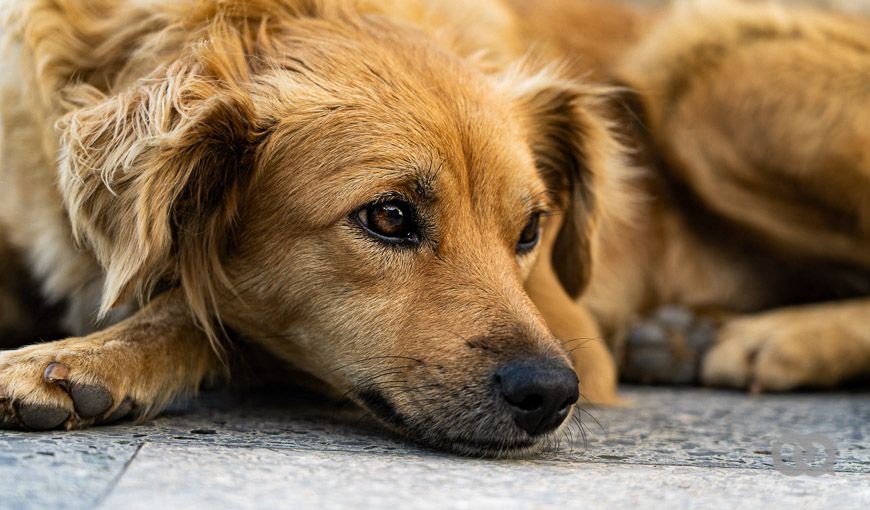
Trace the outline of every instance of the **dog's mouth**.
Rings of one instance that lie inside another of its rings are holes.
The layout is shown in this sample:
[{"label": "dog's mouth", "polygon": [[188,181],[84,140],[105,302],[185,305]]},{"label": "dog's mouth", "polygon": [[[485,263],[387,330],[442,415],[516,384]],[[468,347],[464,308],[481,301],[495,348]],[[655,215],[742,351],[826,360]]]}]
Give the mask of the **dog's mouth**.
[{"label": "dog's mouth", "polygon": [[539,453],[553,444],[552,440],[569,420],[565,419],[551,432],[532,436],[520,430],[495,405],[491,410],[482,407],[467,409],[457,409],[453,406],[435,406],[427,411],[402,412],[381,392],[371,389],[355,393],[355,400],[378,421],[392,431],[412,441],[425,446],[466,456],[493,458],[521,458]]}]

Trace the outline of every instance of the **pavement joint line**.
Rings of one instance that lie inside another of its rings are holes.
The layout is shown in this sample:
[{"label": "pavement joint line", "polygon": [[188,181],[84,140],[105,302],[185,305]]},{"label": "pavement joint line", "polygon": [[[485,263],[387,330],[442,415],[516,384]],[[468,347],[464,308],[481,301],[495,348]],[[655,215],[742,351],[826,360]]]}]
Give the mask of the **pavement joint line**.
[{"label": "pavement joint line", "polygon": [[93,508],[100,508],[118,485],[130,466],[136,458],[147,442],[143,441],[138,443],[136,449],[125,463],[118,474],[110,481],[107,487],[94,503]]}]

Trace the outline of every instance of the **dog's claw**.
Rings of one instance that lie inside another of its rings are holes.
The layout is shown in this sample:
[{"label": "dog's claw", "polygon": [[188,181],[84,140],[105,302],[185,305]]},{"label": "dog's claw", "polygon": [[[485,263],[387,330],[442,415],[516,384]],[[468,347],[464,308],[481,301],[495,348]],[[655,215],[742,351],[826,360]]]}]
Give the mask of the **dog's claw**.
[{"label": "dog's claw", "polygon": [[112,407],[113,401],[111,394],[105,389],[99,386],[87,385],[79,385],[73,384],[70,391],[77,415],[82,418],[87,419],[98,417],[106,412]]},{"label": "dog's claw", "polygon": [[22,423],[26,428],[39,431],[55,429],[64,423],[70,416],[70,412],[62,408],[50,406],[38,405],[23,405],[17,408],[18,415]]},{"label": "dog's claw", "polygon": [[54,362],[47,366],[43,374],[44,380],[49,383],[57,383],[61,381],[65,381],[69,375],[69,369],[65,364]]}]

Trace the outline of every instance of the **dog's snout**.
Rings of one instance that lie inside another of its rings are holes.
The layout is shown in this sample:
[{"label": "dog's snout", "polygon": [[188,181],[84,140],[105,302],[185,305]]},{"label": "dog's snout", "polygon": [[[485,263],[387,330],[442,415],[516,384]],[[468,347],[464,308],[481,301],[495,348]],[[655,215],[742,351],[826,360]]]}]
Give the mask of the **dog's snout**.
[{"label": "dog's snout", "polygon": [[564,421],[571,407],[579,398],[578,380],[574,371],[562,363],[548,360],[514,362],[500,368],[495,373],[495,380],[500,396],[509,405],[516,425],[532,436],[540,435],[552,431]]}]

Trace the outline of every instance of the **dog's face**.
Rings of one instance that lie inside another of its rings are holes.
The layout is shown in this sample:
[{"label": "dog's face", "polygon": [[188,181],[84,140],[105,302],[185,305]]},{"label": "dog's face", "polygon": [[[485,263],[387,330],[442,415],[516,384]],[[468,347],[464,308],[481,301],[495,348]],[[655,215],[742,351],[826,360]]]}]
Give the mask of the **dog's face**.
[{"label": "dog's face", "polygon": [[[376,19],[338,28],[314,22],[309,35],[321,38],[312,46],[301,22],[285,40],[275,34],[261,60],[244,62],[246,79],[237,89],[197,93],[195,125],[175,129],[186,134],[162,156],[176,166],[194,166],[182,179],[162,160],[177,182],[160,183],[162,193],[175,197],[166,207],[169,253],[162,256],[160,279],[172,274],[188,292],[192,305],[212,303],[223,323],[355,400],[390,427],[426,442],[468,452],[498,453],[539,447],[566,419],[578,397],[578,385],[561,342],[552,335],[523,287],[536,264],[549,264],[553,249],[571,250],[570,264],[587,265],[592,175],[584,164],[584,136],[596,128],[592,115],[582,111],[582,91],[539,76],[531,79],[487,77],[421,34]],[[119,244],[109,225],[100,225],[98,206],[91,206],[87,226]],[[581,288],[586,271],[558,271],[568,287]],[[212,269],[223,276],[204,293],[196,287]],[[102,257],[112,279],[114,247]],[[158,191],[138,189],[136,194],[154,196]]]}]

